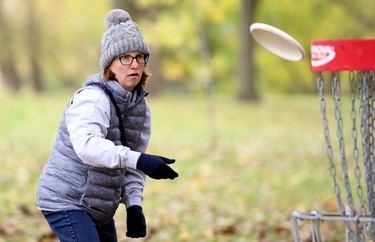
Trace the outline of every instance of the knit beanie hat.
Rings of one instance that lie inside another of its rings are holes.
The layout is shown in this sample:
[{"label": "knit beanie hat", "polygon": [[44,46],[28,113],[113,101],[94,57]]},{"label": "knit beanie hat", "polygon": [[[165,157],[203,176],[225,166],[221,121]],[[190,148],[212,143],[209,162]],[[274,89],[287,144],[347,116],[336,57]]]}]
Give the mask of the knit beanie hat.
[{"label": "knit beanie hat", "polygon": [[138,51],[149,55],[150,51],[147,45],[144,41],[139,29],[136,23],[132,21],[131,17],[126,11],[119,9],[113,9],[106,14],[105,21],[106,32],[103,33],[101,44],[101,53],[100,64],[103,71],[111,63],[113,59],[125,53],[129,52]]}]

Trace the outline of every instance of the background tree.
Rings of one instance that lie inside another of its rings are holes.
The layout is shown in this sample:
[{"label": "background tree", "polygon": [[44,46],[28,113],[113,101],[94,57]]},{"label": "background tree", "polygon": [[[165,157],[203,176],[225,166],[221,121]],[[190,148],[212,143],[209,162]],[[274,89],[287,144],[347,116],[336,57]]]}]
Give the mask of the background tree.
[{"label": "background tree", "polygon": [[7,20],[5,16],[5,8],[2,7],[3,3],[3,0],[0,0],[0,30],[1,28],[0,41],[1,48],[0,55],[0,71],[2,75],[3,80],[6,86],[10,89],[14,91],[18,91],[21,87],[22,83],[21,82],[21,78],[16,68],[16,60],[13,54],[14,53],[13,49],[14,37],[11,24]]},{"label": "background tree", "polygon": [[256,82],[256,71],[254,57],[254,50],[255,40],[249,37],[249,28],[250,24],[254,22],[256,9],[258,2],[257,0],[241,0],[241,12],[239,40],[239,64],[238,62],[239,70],[239,74],[238,78],[239,84],[238,94],[237,95],[240,100],[257,100],[260,98],[260,94],[258,92]]},{"label": "background tree", "polygon": [[29,52],[30,69],[31,75],[29,76],[33,89],[38,92],[43,91],[44,87],[44,83],[43,83],[41,71],[39,62],[41,61],[40,54],[39,28],[40,20],[39,22],[37,18],[37,6],[35,6],[35,1],[27,1],[28,5],[28,20],[26,26],[27,30],[26,31],[28,38],[28,43],[27,45]]},{"label": "background tree", "polygon": [[[48,1],[37,0],[23,4],[24,0],[0,0],[0,43],[2,47],[0,54],[0,66],[5,86],[14,90],[18,90],[23,87],[39,90],[80,85],[89,73],[100,71],[98,60],[100,56],[100,38],[104,30],[103,17],[110,8],[117,7],[127,9],[141,28],[144,36],[152,51],[149,66],[153,75],[148,87],[155,95],[164,86],[162,90],[171,90],[202,94],[208,83],[214,84],[215,92],[223,92],[244,100],[257,100],[264,91],[290,93],[315,92],[315,85],[310,85],[314,75],[310,72],[309,55],[310,41],[316,39],[364,38],[373,38],[372,10],[375,6],[375,2],[364,0],[353,2],[345,0],[339,1],[309,0],[297,2],[292,0],[281,1],[277,0],[260,1],[256,0],[229,1],[223,0],[188,1],[162,0],[156,2],[151,0],[133,1],[110,0],[95,2],[67,0],[63,1]],[[306,48],[307,56],[305,60],[295,63],[286,61],[270,53],[254,41],[247,29],[252,22],[264,22],[280,28],[294,36]]]}]

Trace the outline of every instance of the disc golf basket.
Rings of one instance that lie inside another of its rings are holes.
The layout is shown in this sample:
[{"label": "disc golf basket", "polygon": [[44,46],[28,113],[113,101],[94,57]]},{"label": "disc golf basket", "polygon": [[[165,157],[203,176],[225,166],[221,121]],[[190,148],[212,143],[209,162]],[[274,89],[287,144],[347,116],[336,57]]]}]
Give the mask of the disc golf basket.
[{"label": "disc golf basket", "polygon": [[[321,227],[323,223],[335,222],[343,226],[346,241],[375,241],[375,119],[375,39],[340,40],[313,41],[311,48],[311,68],[317,75],[317,84],[326,150],[329,170],[338,207],[337,214],[326,214],[315,211],[308,213],[294,211],[291,216],[294,241],[301,241],[299,230],[302,223],[309,223],[311,232],[309,241],[322,241]],[[335,131],[331,134],[331,127]]]}]

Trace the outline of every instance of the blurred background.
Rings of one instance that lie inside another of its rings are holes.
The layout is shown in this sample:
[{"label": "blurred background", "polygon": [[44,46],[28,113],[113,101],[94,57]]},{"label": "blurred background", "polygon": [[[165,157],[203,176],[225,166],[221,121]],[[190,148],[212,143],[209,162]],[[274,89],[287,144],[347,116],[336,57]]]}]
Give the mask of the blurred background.
[{"label": "blurred background", "polygon": [[[128,1],[114,0],[91,1],[55,0],[0,0],[0,188],[0,241],[56,241],[48,226],[35,206],[35,191],[42,167],[50,153],[61,114],[72,93],[92,74],[99,72],[100,40],[104,30],[104,17],[111,8],[121,8],[127,10],[138,25],[152,53],[148,67],[153,75],[146,89],[150,92],[149,101],[153,115],[153,133],[148,152],[177,158],[175,166],[181,177],[174,181],[148,181],[144,204],[148,225],[148,237],[140,241],[292,241],[290,217],[293,210],[309,211],[313,209],[325,211],[337,211],[326,157],[315,81],[316,75],[310,71],[310,44],[312,40],[366,38],[373,38],[375,26],[373,11],[375,2],[368,0],[351,1],[347,0],[283,0],[194,0],[190,1],[168,0],[153,1],[149,0]],[[301,62],[289,62],[272,54],[256,43],[249,33],[249,25],[255,22],[266,23],[282,29],[298,40],[306,50],[307,57]],[[125,237],[125,210],[121,207],[116,215],[119,241],[132,241]],[[327,228],[327,241],[339,241],[344,229],[340,226]],[[307,233],[303,233],[305,241],[312,240]]]}]

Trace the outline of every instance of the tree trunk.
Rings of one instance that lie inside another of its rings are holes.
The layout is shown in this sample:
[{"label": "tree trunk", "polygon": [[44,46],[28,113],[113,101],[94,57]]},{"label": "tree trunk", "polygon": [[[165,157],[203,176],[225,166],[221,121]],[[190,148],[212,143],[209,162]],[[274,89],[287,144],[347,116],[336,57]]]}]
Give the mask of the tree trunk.
[{"label": "tree trunk", "polygon": [[[16,70],[14,65],[14,61],[11,55],[8,55],[5,52],[1,51],[3,52],[1,56],[3,57],[4,55],[5,60],[2,58],[0,58],[0,70],[2,73],[2,81],[3,79],[5,85],[10,89],[14,91],[19,91],[21,88],[21,83],[20,78],[17,71]],[[9,58],[5,57],[9,56]]]},{"label": "tree trunk", "polygon": [[[0,44],[1,48],[0,55],[0,70],[2,73],[2,77],[5,85],[12,90],[17,91],[21,89],[21,79],[16,69],[14,55],[12,51],[12,38],[11,31],[9,31],[10,26],[9,26],[2,14],[2,11],[0,11]],[[2,5],[2,1],[0,0],[0,6]]]},{"label": "tree trunk", "polygon": [[260,96],[257,90],[256,85],[255,78],[257,74],[254,61],[254,56],[253,52],[254,46],[254,40],[250,38],[249,27],[252,22],[253,24],[254,15],[258,1],[256,0],[242,0],[241,3],[242,7],[241,8],[241,22],[239,50],[239,88],[237,96],[239,100],[259,100]]},{"label": "tree trunk", "polygon": [[38,29],[37,22],[34,5],[34,1],[28,1],[29,5],[28,20],[27,28],[29,40],[28,46],[30,53],[29,57],[31,69],[31,76],[30,74],[31,82],[32,86],[35,91],[39,92],[43,91],[44,87],[42,80],[40,67],[39,63],[39,59],[40,57],[38,52],[39,52]]}]

